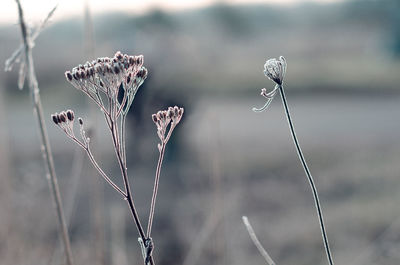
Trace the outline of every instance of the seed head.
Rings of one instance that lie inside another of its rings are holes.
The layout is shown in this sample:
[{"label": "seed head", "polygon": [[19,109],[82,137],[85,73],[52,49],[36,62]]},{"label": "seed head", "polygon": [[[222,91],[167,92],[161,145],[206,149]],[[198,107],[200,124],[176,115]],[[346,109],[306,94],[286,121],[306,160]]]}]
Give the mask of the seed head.
[{"label": "seed head", "polygon": [[56,125],[59,123],[58,120],[57,114],[58,115],[57,113],[54,114],[52,114],[51,117],[53,121]]},{"label": "seed head", "polygon": [[66,115],[67,113],[67,117],[69,121],[73,121],[74,119],[74,112],[71,110],[67,110]]},{"label": "seed head", "polygon": [[70,71],[66,71],[65,74],[66,77],[68,81],[72,81],[73,76],[72,75]]},{"label": "seed head", "polygon": [[267,60],[264,66],[264,74],[271,80],[280,85],[282,84],[286,69],[287,66],[285,58],[281,55],[278,60],[274,58],[272,59]]}]

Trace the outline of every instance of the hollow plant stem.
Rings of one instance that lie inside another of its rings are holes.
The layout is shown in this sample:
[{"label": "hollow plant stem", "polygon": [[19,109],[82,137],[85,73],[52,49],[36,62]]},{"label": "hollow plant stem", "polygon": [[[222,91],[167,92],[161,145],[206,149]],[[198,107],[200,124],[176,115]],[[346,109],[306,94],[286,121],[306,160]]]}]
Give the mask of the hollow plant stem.
[{"label": "hollow plant stem", "polygon": [[146,236],[148,239],[151,235],[151,232],[153,221],[154,216],[156,199],[158,190],[160,174],[164,156],[165,152],[166,143],[163,142],[161,145],[159,158],[158,160],[155,178],[151,203],[149,217]]},{"label": "hollow plant stem", "polygon": [[318,215],[323,241],[325,248],[328,261],[330,265],[334,265],[329,245],[328,238],[325,227],[323,217],[322,211],[320,203],[316,186],[305,159],[298,141],[293,124],[289,110],[284,90],[282,85],[279,85],[279,89],[281,96],[282,101],[293,140],[300,160],[311,187],[313,195],[316,208]]},{"label": "hollow plant stem", "polygon": [[64,249],[66,257],[66,261],[68,265],[73,265],[73,260],[68,231],[64,215],[60,193],[51,150],[46,127],[44,120],[43,110],[39,92],[39,88],[34,69],[30,40],[27,30],[26,24],[24,19],[22,6],[18,0],[16,0],[18,7],[19,17],[24,47],[24,51],[25,61],[28,73],[27,74],[33,107],[37,118],[42,145],[42,153],[48,173],[49,188],[53,198],[57,214],[60,231],[64,245]]}]

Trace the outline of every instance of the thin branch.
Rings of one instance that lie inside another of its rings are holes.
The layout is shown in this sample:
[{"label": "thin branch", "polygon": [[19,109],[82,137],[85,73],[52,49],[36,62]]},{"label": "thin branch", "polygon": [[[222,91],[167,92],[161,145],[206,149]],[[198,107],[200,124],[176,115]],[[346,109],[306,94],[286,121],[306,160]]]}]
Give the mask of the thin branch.
[{"label": "thin branch", "polygon": [[[47,170],[49,175],[49,186],[55,205],[61,233],[64,244],[66,259],[68,265],[72,265],[73,263],[72,253],[70,243],[67,226],[65,220],[58,183],[55,171],[53,158],[48,137],[48,135],[44,120],[42,107],[36,75],[34,69],[31,47],[31,40],[28,34],[26,25],[23,14],[23,10],[19,0],[16,0],[19,14],[19,21],[23,40],[25,60],[28,73],[29,86],[33,102],[34,112],[36,114],[40,131],[41,140],[43,145],[42,154],[45,161]],[[54,11],[54,8],[47,17],[49,18]]]},{"label": "thin branch", "polygon": [[[24,44],[21,44],[6,61],[5,64],[5,71],[11,71],[14,63],[17,62],[21,55],[24,50]],[[58,5],[58,3],[48,14],[41,24],[35,31],[35,32],[31,35],[30,40],[32,46],[34,42],[41,32],[47,25],[48,22],[53,15]]]},{"label": "thin branch", "polygon": [[269,265],[276,265],[268,253],[264,248],[258,239],[251,225],[246,216],[242,216],[242,219],[245,226],[248,232],[250,237],[260,253]]},{"label": "thin branch", "polygon": [[84,149],[86,150],[86,151],[90,160],[96,169],[107,182],[118,192],[124,197],[126,197],[126,193],[115,184],[104,172],[100,167],[94,158],[89,148],[88,147]]},{"label": "thin branch", "polygon": [[160,174],[164,156],[165,152],[166,143],[164,141],[161,145],[159,158],[158,160],[155,178],[151,203],[149,216],[147,230],[146,236],[148,239],[151,235],[151,231],[153,222],[155,207],[156,200],[159,183]]}]

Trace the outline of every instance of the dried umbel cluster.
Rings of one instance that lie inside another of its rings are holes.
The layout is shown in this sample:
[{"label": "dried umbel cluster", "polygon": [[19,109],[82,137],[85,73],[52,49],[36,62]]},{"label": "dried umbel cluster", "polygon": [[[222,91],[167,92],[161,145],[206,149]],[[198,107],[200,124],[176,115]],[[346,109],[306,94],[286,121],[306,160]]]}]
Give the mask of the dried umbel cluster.
[{"label": "dried umbel cluster", "polygon": [[[147,77],[147,70],[143,65],[143,55],[131,56],[118,51],[113,58],[104,57],[75,67],[72,70],[65,73],[66,78],[74,87],[88,95],[104,112],[116,118],[122,113],[126,114],[130,107],[137,91]],[[118,101],[118,96],[121,85],[123,89],[123,98],[121,102]]]},{"label": "dried umbel cluster", "polygon": [[264,73],[268,78],[276,83],[275,87],[271,92],[267,92],[266,88],[261,89],[261,96],[265,97],[267,100],[263,107],[259,108],[253,108],[253,111],[257,112],[261,112],[267,109],[277,92],[278,88],[282,85],[284,76],[285,76],[287,66],[285,58],[281,55],[278,60],[274,58],[267,60],[265,64],[264,65]]},{"label": "dried umbel cluster", "polygon": [[51,115],[52,121],[66,133],[68,137],[69,137],[80,145],[84,148],[88,148],[89,141],[90,139],[85,136],[85,132],[83,126],[83,122],[82,118],[78,118],[78,124],[79,122],[81,136],[83,141],[82,142],[78,140],[75,136],[74,131],[74,125],[75,115],[73,111],[71,110],[67,110],[59,113],[55,113]]},{"label": "dried umbel cluster", "polygon": [[129,182],[126,152],[126,131],[125,127],[126,117],[138,89],[147,77],[147,69],[143,67],[143,56],[130,56],[117,52],[113,58],[98,58],[97,60],[80,65],[65,73],[67,80],[75,87],[86,94],[99,106],[102,111],[111,134],[112,142],[120,169],[124,187],[120,188],[102,169],[96,161],[91,151],[89,143],[90,139],[86,137],[82,119],[78,119],[80,127],[81,140],[75,137],[73,125],[74,121],[74,112],[69,110],[53,114],[52,121],[63,130],[67,136],[84,149],[93,165],[100,174],[127,202],[138,232],[140,245],[142,249],[144,264],[155,265],[152,254],[154,247],[151,237],[151,233],[158,187],[158,183],[166,145],[175,127],[180,121],[184,112],[183,108],[171,107],[164,111],[160,111],[151,117],[157,126],[158,135],[161,141],[158,145],[160,153],[158,161],[147,229],[144,230],[135,206]]},{"label": "dried umbel cluster", "polygon": [[54,123],[64,130],[65,132],[69,134],[73,134],[73,123],[75,116],[74,117],[74,112],[71,110],[66,110],[68,111],[63,111],[59,113],[52,114],[51,117]]},{"label": "dried umbel cluster", "polygon": [[287,66],[285,58],[281,55],[278,60],[274,58],[267,60],[265,64],[264,65],[264,74],[271,80],[280,85],[282,84],[284,76],[286,72],[286,68]]},{"label": "dried umbel cluster", "polygon": [[[155,114],[152,115],[152,119],[155,124],[156,124],[157,128],[157,133],[160,139],[162,144],[166,144],[168,141],[175,127],[180,121],[183,115],[184,111],[184,109],[176,106],[172,107],[169,107],[167,110],[159,111]],[[168,129],[169,126],[169,131]]]}]

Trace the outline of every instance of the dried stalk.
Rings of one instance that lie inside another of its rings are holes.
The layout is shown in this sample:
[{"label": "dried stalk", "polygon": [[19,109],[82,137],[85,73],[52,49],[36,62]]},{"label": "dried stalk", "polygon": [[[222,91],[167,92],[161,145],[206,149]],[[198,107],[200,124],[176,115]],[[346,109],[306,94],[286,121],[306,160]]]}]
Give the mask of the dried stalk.
[{"label": "dried stalk", "polygon": [[258,239],[251,225],[246,216],[243,216],[242,219],[245,226],[254,244],[257,248],[260,253],[269,265],[276,265],[268,253],[264,248]]},{"label": "dried stalk", "polygon": [[[40,132],[42,147],[41,149],[48,173],[49,186],[54,202],[56,210],[62,238],[64,245],[64,249],[66,257],[66,261],[68,265],[73,265],[72,251],[71,250],[67,226],[65,220],[57,178],[55,171],[53,158],[48,137],[48,135],[43,116],[43,111],[40,97],[38,84],[35,73],[31,49],[32,41],[28,33],[26,24],[24,19],[23,10],[19,0],[16,0],[18,6],[19,18],[19,24],[20,24],[24,48],[23,50],[25,59],[25,64],[21,64],[27,72],[27,78],[29,85],[34,111],[36,115]],[[54,11],[53,9],[45,20],[46,22]]]},{"label": "dried stalk", "polygon": [[322,237],[325,250],[329,264],[334,265],[333,260],[329,245],[328,238],[324,222],[322,211],[318,194],[317,189],[315,183],[305,159],[297,138],[284,91],[283,86],[283,80],[286,73],[287,64],[285,59],[282,55],[278,60],[274,58],[267,60],[264,66],[264,73],[268,78],[276,83],[275,87],[272,91],[267,93],[267,91],[264,87],[261,91],[261,95],[267,99],[267,100],[263,107],[259,108],[253,108],[253,111],[257,112],[261,112],[267,109],[277,92],[279,90],[290,130],[292,137],[294,143],[297,151],[298,156],[306,175],[312,190],[314,201],[318,216]]},{"label": "dried stalk", "polygon": [[[101,168],[96,161],[90,149],[90,140],[86,135],[84,128],[82,118],[78,119],[80,129],[81,141],[75,136],[73,127],[75,118],[73,110],[69,110],[58,113],[52,115],[53,122],[61,129],[65,132],[67,136],[85,150],[91,162],[96,169],[112,188],[118,192],[127,202],[139,235],[139,240],[145,265],[155,264],[152,256],[153,246],[153,242],[150,236],[152,223],[154,215],[155,204],[161,167],[166,145],[171,136],[172,132],[181,119],[183,114],[183,108],[171,107],[165,111],[160,111],[152,116],[153,120],[157,126],[157,132],[161,142],[158,146],[160,152],[160,156],[157,168],[147,232],[145,233],[135,206],[128,178],[126,153],[125,150],[125,127],[126,117],[138,89],[147,77],[147,70],[143,65],[143,56],[131,56],[117,52],[113,58],[106,57],[97,59],[84,65],[80,65],[65,73],[67,79],[72,85],[92,99],[101,110],[111,134],[112,142],[120,170],[124,185],[124,189],[121,189]],[[118,98],[119,90],[122,85],[123,91],[123,98],[121,102]]]}]

